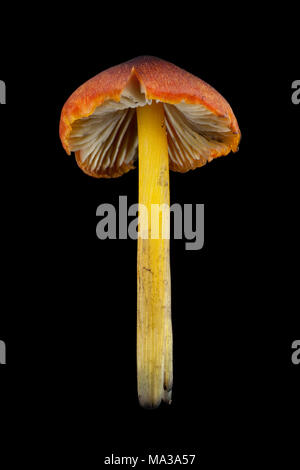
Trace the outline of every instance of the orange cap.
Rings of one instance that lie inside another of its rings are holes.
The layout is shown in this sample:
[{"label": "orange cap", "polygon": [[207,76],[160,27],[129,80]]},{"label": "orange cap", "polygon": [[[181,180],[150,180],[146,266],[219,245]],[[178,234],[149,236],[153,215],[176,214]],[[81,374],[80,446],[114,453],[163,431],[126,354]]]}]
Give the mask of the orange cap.
[{"label": "orange cap", "polygon": [[81,86],[69,97],[62,110],[60,124],[60,138],[67,153],[75,152],[77,162],[84,172],[95,177],[117,177],[134,168],[133,164],[137,156],[138,141],[135,108],[149,104],[154,99],[164,104],[171,170],[183,172],[199,167],[216,157],[237,151],[241,135],[237,121],[229,104],[215,89],[200,79],[178,67],[161,59],[149,56],[141,56],[102,72],[89,80]]}]

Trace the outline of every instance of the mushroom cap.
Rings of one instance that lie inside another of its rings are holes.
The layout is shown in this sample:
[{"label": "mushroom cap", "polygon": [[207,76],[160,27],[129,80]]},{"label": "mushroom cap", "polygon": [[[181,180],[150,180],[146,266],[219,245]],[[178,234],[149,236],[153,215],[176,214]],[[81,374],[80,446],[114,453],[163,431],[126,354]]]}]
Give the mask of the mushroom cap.
[{"label": "mushroom cap", "polygon": [[212,87],[197,77],[174,65],[159,58],[148,56],[141,56],[103,71],[79,87],[69,98],[62,109],[60,123],[60,136],[63,146],[69,155],[74,150],[77,163],[84,172],[95,177],[118,177],[134,168],[134,162],[137,158],[138,142],[135,107],[147,105],[154,100],[164,103],[170,167],[174,171],[184,172],[201,166],[215,158],[237,150],[241,135],[236,118],[228,102]]}]

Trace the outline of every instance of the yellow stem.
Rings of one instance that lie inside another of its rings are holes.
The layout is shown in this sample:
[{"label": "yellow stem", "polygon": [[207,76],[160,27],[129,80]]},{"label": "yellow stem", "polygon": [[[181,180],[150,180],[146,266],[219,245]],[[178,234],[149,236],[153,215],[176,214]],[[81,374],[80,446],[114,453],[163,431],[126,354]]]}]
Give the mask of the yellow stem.
[{"label": "yellow stem", "polygon": [[147,408],[156,408],[162,400],[170,403],[171,399],[172,379],[172,340],[171,307],[170,259],[169,238],[169,171],[168,148],[163,103],[153,103],[137,109],[139,148],[139,228],[137,270],[138,275],[137,314],[137,360],[138,392],[140,404]]}]

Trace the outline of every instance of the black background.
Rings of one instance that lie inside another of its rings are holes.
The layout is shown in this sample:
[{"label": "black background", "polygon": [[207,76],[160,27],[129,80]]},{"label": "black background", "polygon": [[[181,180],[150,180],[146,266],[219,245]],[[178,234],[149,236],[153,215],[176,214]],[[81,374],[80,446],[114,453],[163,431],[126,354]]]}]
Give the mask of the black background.
[{"label": "black background", "polygon": [[[291,84],[297,77],[295,17],[291,12],[264,12],[253,7],[223,12],[196,7],[140,6],[126,5],[105,10],[99,6],[68,7],[73,9],[64,15],[60,9],[36,12],[27,7],[26,21],[22,21],[22,11],[18,10],[18,22],[9,15],[10,31],[1,31],[2,54],[0,79],[7,83],[7,104],[0,107],[2,172],[3,302],[0,320],[0,338],[7,343],[7,365],[1,368],[2,409],[8,418],[5,425],[6,443],[17,440],[27,457],[34,448],[45,449],[45,460],[56,462],[82,461],[100,466],[109,454],[145,456],[149,453],[197,453],[196,463],[236,465],[293,459],[299,417],[297,380],[300,369],[291,363],[291,343],[299,337],[297,294],[297,229],[299,108],[291,103]],[[205,244],[201,251],[185,251],[184,241],[171,241],[172,303],[174,338],[174,392],[172,404],[150,412],[140,408],[137,401],[135,350],[136,318],[136,241],[130,240],[98,240],[96,236],[96,207],[103,202],[117,205],[119,195],[127,195],[129,204],[137,202],[138,176],[137,170],[113,180],[97,180],[84,175],[62,149],[58,135],[59,113],[68,96],[84,81],[108,67],[143,54],[159,56],[202,78],[216,88],[231,104],[240,125],[242,139],[239,152],[217,160],[194,172],[170,174],[171,203],[205,203]],[[288,32],[282,33],[282,24],[289,25]],[[64,450],[58,461],[57,450]]]}]

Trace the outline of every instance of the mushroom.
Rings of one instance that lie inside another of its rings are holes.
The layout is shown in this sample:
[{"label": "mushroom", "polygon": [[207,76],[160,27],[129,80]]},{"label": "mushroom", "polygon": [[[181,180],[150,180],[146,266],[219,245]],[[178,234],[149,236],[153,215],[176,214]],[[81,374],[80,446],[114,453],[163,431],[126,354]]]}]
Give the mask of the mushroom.
[{"label": "mushroom", "polygon": [[156,221],[146,217],[145,212],[150,213],[154,203],[169,209],[169,170],[184,172],[200,167],[215,158],[238,150],[240,133],[237,121],[229,104],[217,91],[200,79],[170,63],[155,57],[141,56],[103,71],[83,84],[69,97],[62,110],[60,124],[60,137],[64,148],[68,154],[74,153],[78,165],[86,174],[98,178],[110,178],[119,177],[133,168],[138,154],[139,160],[139,208],[146,207],[147,211],[139,211],[137,267],[137,370],[139,403],[146,408],[155,408],[163,401],[170,403],[173,383],[170,267],[169,252],[169,240],[162,232],[162,212]]}]

